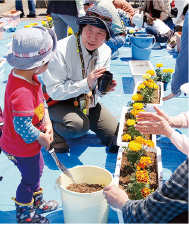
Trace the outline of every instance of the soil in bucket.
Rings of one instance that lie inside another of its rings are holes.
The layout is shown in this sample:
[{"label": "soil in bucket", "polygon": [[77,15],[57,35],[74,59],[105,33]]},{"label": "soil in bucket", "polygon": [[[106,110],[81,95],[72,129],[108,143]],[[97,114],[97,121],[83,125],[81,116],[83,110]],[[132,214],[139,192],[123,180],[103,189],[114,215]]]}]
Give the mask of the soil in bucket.
[{"label": "soil in bucket", "polygon": [[72,183],[74,184],[70,184],[67,188],[67,190],[68,190],[81,193],[90,193],[102,190],[104,186],[105,185],[95,184],[79,183],[81,184]]}]

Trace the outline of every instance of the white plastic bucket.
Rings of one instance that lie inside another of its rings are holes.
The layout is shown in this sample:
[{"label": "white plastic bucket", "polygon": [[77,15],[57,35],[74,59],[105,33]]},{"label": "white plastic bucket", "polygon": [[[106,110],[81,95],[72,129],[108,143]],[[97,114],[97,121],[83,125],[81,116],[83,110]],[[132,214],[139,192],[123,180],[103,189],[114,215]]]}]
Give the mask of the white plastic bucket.
[{"label": "white plastic bucket", "polygon": [[[107,223],[108,219],[109,211],[109,207],[105,198],[103,194],[103,190],[91,193],[80,193],[67,190],[66,188],[69,184],[73,183],[71,179],[63,173],[57,179],[56,183],[61,190],[62,201],[63,209],[64,222],[67,223]],[[69,169],[69,170],[77,183],[97,184],[106,185],[112,185],[113,181],[112,174],[107,170],[99,167],[93,166],[79,166]]]}]

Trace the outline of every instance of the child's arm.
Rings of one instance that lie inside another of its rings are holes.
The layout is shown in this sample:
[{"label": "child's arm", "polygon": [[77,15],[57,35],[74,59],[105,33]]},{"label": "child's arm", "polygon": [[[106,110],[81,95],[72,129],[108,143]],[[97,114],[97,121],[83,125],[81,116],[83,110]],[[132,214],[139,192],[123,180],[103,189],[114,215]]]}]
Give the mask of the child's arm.
[{"label": "child's arm", "polygon": [[51,134],[47,133],[43,133],[35,127],[32,123],[32,116],[25,117],[21,117],[15,116],[13,121],[15,130],[23,139],[27,144],[29,144],[37,140],[38,140],[39,144],[42,146],[47,148],[47,150],[49,149],[51,140],[50,141]]},{"label": "child's arm", "polygon": [[53,129],[51,121],[49,116],[48,109],[49,108],[45,108],[45,126],[44,124],[45,128],[45,132],[51,135],[50,137],[51,143],[53,140]]}]

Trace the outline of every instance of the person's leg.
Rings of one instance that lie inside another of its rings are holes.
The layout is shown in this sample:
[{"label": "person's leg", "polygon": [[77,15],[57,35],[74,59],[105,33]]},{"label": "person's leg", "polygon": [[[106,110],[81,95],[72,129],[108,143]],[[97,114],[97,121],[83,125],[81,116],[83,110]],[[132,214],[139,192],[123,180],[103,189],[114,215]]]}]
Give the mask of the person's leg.
[{"label": "person's leg", "polygon": [[59,14],[59,16],[60,16],[62,20],[64,20],[65,23],[70,27],[71,27],[74,33],[77,33],[79,29],[78,24],[77,26],[76,21],[77,17],[76,16],[64,15]]},{"label": "person's leg", "polygon": [[175,24],[174,24],[172,19],[170,19],[162,21],[174,32],[174,30]]},{"label": "person's leg", "polygon": [[54,26],[54,30],[57,36],[57,40],[63,39],[63,38],[67,37],[67,25],[61,17],[59,16],[60,14],[51,13],[51,18],[52,16]]},{"label": "person's leg", "polygon": [[96,107],[90,109],[89,115],[90,127],[91,130],[96,133],[96,134],[102,141],[106,146],[115,145],[116,145],[117,134],[118,132],[119,123],[115,117],[101,104],[99,103],[97,103]]},{"label": "person's leg", "polygon": [[36,12],[35,8],[35,4],[34,0],[28,0],[29,16],[30,15],[34,15]]},{"label": "person's leg", "polygon": [[16,11],[17,10],[21,10],[19,11],[23,12],[23,9],[22,0],[15,0]]},{"label": "person's leg", "polygon": [[24,12],[23,7],[22,0],[15,0],[15,6],[16,10],[20,10],[22,13],[21,12],[20,17],[21,19],[24,15]]},{"label": "person's leg", "polygon": [[151,26],[149,26],[145,28],[146,33],[149,34],[153,35],[155,38],[157,43],[157,30]]},{"label": "person's leg", "polygon": [[31,202],[33,198],[33,193],[34,191],[38,191],[40,188],[40,178],[42,175],[43,170],[44,166],[44,162],[43,157],[41,152],[38,154],[32,157],[17,157],[4,152],[7,156],[15,165],[19,169],[22,178],[16,192],[16,201],[23,204],[26,204]]},{"label": "person's leg", "polygon": [[79,108],[74,106],[73,102],[70,100],[66,101],[63,101],[57,104],[50,107],[49,108],[49,116],[53,123],[53,127],[56,132],[61,136],[67,138],[76,138],[82,136],[88,132],[89,128],[89,121],[87,117]]}]

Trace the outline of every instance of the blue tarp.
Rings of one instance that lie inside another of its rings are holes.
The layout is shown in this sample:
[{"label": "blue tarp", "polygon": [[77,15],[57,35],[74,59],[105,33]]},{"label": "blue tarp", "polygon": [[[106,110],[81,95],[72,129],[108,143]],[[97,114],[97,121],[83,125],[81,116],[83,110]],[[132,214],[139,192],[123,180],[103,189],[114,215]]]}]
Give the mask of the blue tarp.
[{"label": "blue tarp", "polygon": [[[96,136],[93,132],[89,132],[81,138],[71,139],[67,139],[70,149],[69,153],[63,154],[57,154],[60,160],[68,169],[78,165],[93,165],[105,168],[114,174],[116,163],[116,159],[117,155],[109,153],[107,149]],[[119,49],[120,54],[117,58],[111,61],[111,70],[117,82],[116,90],[99,100],[112,112],[112,113],[119,121],[120,119],[122,108],[127,106],[127,102],[131,100],[134,84],[129,65],[129,60],[132,60],[131,52],[131,48],[128,42],[123,47]],[[15,197],[15,193],[21,177],[19,172],[12,162],[9,161],[4,154],[0,154],[0,176],[3,176],[3,180],[0,183],[0,223],[16,223],[16,215],[14,201],[10,197]],[[44,214],[50,221],[50,223],[64,223],[62,203],[60,190],[54,190],[55,181],[61,173],[57,168],[51,156],[44,150],[42,150],[44,158],[45,164],[44,172],[41,181],[41,185],[44,190],[44,196],[45,200],[56,199],[59,203],[59,207],[56,211]],[[185,160],[186,156],[179,151],[177,149],[170,141],[169,139],[163,136],[157,136],[157,145],[162,149],[163,175],[164,181],[167,180],[180,163],[181,163]],[[163,63],[164,68],[175,68],[175,61],[177,57],[177,53],[175,52],[169,53],[164,46],[161,50],[152,50],[150,61],[155,68],[156,63]],[[182,94],[178,97],[165,102],[161,108],[169,115],[172,116],[188,110],[188,97]],[[4,72],[0,79],[0,105],[3,109],[4,103],[4,93],[8,76],[12,68],[6,62],[4,65]],[[4,39],[0,41],[0,58],[5,57],[8,47],[5,45],[11,42],[13,33],[4,33]],[[108,223],[118,223],[117,213],[110,208]],[[17,30],[28,24],[30,22],[21,22],[17,29]],[[170,83],[167,90],[164,95],[168,95],[170,92]],[[187,131],[183,129],[179,129],[179,132],[187,134]]]}]

